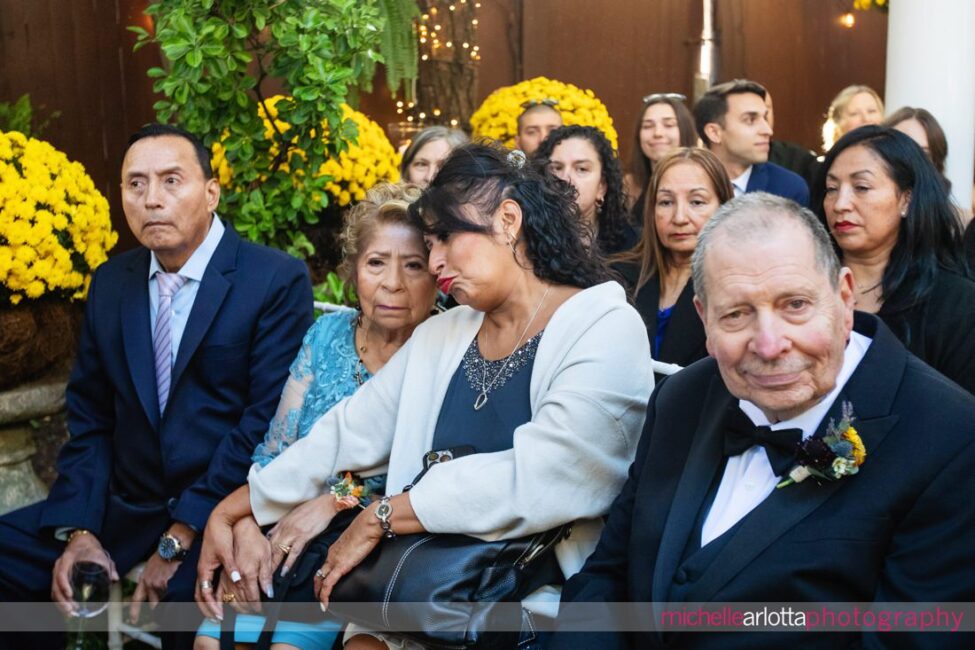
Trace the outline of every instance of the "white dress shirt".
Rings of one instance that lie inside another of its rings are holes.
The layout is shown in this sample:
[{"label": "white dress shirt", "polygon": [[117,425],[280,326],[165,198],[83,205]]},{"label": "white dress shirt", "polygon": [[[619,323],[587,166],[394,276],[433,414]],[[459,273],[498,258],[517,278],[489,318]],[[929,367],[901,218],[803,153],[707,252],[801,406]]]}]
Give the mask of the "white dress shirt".
[{"label": "white dress shirt", "polygon": [[[705,519],[701,533],[701,545],[706,545],[727,531],[769,496],[781,479],[775,475],[764,447],[756,445],[738,455],[729,457],[714,501]],[[740,409],[758,426],[770,426],[774,430],[793,428],[802,429],[803,440],[814,434],[845,384],[865,355],[872,339],[853,331],[844,353],[844,360],[833,390],[817,404],[794,418],[773,424],[757,406],[746,400],[739,400]]]},{"label": "white dress shirt", "polygon": [[735,198],[746,193],[749,180],[753,169],[753,165],[749,165],[743,173],[737,177],[731,180]]},{"label": "white dress shirt", "polygon": [[[171,301],[172,311],[170,323],[172,348],[171,364],[174,364],[183,334],[205,271],[225,231],[225,227],[219,218],[214,214],[207,236],[177,273],[187,279]],[[149,286],[151,337],[151,332],[154,331],[159,301],[157,286],[156,273],[165,271],[156,258],[155,253],[151,252],[148,278]]]}]

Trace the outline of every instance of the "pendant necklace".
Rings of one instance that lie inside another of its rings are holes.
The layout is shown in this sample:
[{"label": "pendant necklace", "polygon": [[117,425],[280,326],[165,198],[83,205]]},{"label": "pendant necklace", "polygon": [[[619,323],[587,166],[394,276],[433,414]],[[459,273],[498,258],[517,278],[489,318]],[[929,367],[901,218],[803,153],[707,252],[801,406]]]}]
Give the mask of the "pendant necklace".
[{"label": "pendant necklace", "polygon": [[[357,360],[354,372],[354,378],[358,386],[362,386],[365,380],[362,357],[367,351],[365,340],[366,338],[366,333],[362,325],[362,317],[360,312],[356,322],[356,328],[354,334],[354,342],[357,346]],[[362,328],[364,341],[362,345],[358,346],[356,342],[360,328]]]},{"label": "pendant necklace", "polygon": [[503,364],[490,383],[486,383],[487,361],[483,359],[481,390],[473,404],[474,410],[479,410],[485,405],[488,400],[488,393],[500,377],[510,361],[513,355],[520,347],[524,338],[535,319],[551,288],[550,284],[546,289],[534,312],[523,331],[511,353],[507,356]]}]

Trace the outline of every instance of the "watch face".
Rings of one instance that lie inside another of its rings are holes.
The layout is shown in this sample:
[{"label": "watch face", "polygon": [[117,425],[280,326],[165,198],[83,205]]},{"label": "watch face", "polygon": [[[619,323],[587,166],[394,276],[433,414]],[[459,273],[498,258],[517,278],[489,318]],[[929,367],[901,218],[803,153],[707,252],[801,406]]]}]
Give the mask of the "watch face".
[{"label": "watch face", "polygon": [[391,506],[385,503],[381,503],[377,508],[376,512],[376,516],[382,519],[388,517],[391,512]]},{"label": "watch face", "polygon": [[179,552],[176,540],[170,537],[163,537],[160,541],[158,547],[158,552],[162,559],[169,561],[175,559]]}]

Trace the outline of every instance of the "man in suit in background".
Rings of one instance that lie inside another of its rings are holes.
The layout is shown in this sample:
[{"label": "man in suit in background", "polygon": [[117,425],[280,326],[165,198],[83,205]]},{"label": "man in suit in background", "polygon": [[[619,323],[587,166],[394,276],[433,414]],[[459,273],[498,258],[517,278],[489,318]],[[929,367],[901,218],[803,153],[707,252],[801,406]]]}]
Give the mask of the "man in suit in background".
[{"label": "man in suit in background", "polygon": [[[196,137],[174,126],[148,125],[132,136],[123,160],[121,190],[127,223],[142,246],[114,257],[96,271],[90,287],[78,355],[66,392],[69,439],[59,453],[57,478],[47,500],[0,517],[0,599],[7,602],[53,600],[67,613],[75,609],[70,577],[74,563],[87,560],[104,566],[115,581],[140,562],[147,562],[134,595],[133,615],[141,601],[193,601],[198,538],[214,505],[245,481],[251,455],[272,417],[291,363],[312,320],[312,293],[305,265],[291,256],[243,241],[215,215],[221,189],[212,174],[208,151]],[[29,639],[0,636],[0,647],[57,646],[57,635],[35,635]],[[190,648],[194,634],[164,635],[164,646]]]},{"label": "man in suit in background", "polygon": [[542,141],[555,129],[563,126],[563,120],[555,99],[528,100],[521,105],[524,110],[517,119],[517,132],[515,138],[515,148],[522,150],[529,158],[538,149]]},{"label": "man in suit in background", "polygon": [[736,197],[748,192],[763,191],[794,200],[804,206],[809,205],[809,190],[805,181],[797,174],[768,161],[773,131],[765,102],[766,92],[763,86],[755,82],[746,80],[735,80],[711,87],[695,104],[694,113],[697,131],[705,146],[721,160],[731,180]]},{"label": "man in suit in background", "polygon": [[[975,398],[909,353],[877,317],[855,311],[852,273],[839,265],[828,234],[812,213],[784,199],[758,192],[737,198],[722,207],[701,232],[692,263],[696,306],[707,330],[709,357],[660,382],[651,399],[645,428],[628,480],[610,512],[601,540],[581,572],[567,581],[554,648],[824,648],[907,644],[913,647],[964,647],[972,641],[953,634],[878,634],[861,630],[817,635],[798,628],[774,632],[698,633],[669,629],[665,613],[685,603],[766,602],[954,602],[975,600]],[[778,488],[829,427],[839,427],[845,411],[852,411],[852,424],[863,446],[858,471],[830,481],[813,476]],[[652,632],[625,633],[615,602],[635,603],[630,611],[652,621]]]}]

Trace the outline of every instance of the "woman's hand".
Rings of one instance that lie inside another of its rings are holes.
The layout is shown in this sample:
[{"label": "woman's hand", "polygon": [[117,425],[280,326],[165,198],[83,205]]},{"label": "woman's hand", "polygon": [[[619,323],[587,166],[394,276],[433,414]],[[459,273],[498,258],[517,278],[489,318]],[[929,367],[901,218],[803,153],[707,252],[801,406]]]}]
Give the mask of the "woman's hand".
[{"label": "woman's hand", "polygon": [[324,612],[327,608],[330,596],[335,584],[345,575],[365,559],[379,543],[383,535],[383,530],[375,513],[378,503],[373,503],[357,516],[352,523],[329,549],[326,561],[315,578],[315,590]]},{"label": "woman's hand", "polygon": [[269,598],[273,598],[272,581],[265,582],[260,580],[262,568],[271,561],[271,546],[253,517],[245,517],[237,522],[233,527],[234,545],[234,560],[242,578],[234,586],[235,602],[240,604],[234,608],[245,613],[261,611],[261,598],[259,590],[263,591]]},{"label": "woman's hand", "polygon": [[273,571],[280,565],[282,576],[286,575],[303,552],[309,542],[324,531],[337,513],[357,505],[359,500],[351,496],[338,499],[329,492],[314,499],[307,501],[295,508],[275,525],[268,535],[271,555],[269,561],[261,566],[260,582],[262,586],[271,584]]},{"label": "woman's hand", "polygon": [[245,484],[219,503],[211,514],[204,532],[197,568],[197,582],[195,588],[195,598],[204,616],[217,619],[222,619],[222,605],[215,597],[214,576],[221,567],[234,583],[241,581],[241,575],[234,560],[234,550],[233,527],[241,518],[250,515],[249,494],[249,487]]}]

